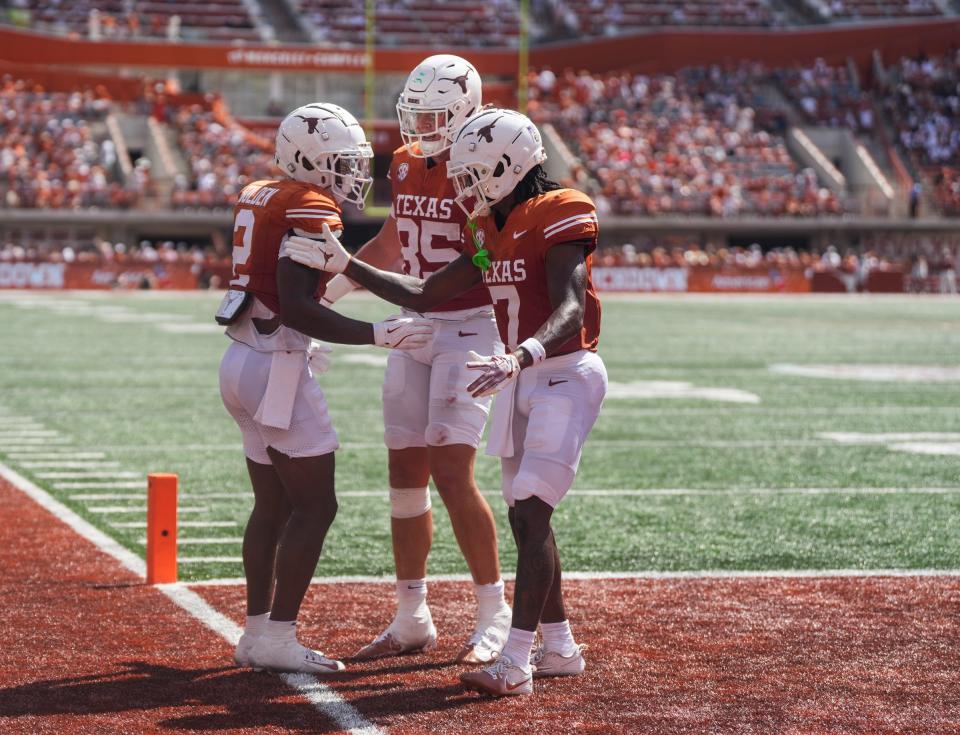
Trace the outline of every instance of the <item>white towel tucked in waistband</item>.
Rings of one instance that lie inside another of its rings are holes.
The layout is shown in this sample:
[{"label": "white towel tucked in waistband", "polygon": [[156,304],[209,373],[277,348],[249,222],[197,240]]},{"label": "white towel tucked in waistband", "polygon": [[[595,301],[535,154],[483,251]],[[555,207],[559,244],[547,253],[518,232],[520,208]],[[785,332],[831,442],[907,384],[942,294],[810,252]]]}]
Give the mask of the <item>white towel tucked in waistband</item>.
[{"label": "white towel tucked in waistband", "polygon": [[266,390],[254,417],[255,421],[265,426],[286,430],[290,428],[294,404],[302,372],[306,362],[305,352],[299,351],[280,351],[271,352],[271,363]]},{"label": "white towel tucked in waistband", "polygon": [[490,456],[513,457],[515,452],[513,437],[513,419],[516,401],[516,391],[519,380],[519,375],[517,379],[513,380],[495,396],[490,424],[486,454]]}]

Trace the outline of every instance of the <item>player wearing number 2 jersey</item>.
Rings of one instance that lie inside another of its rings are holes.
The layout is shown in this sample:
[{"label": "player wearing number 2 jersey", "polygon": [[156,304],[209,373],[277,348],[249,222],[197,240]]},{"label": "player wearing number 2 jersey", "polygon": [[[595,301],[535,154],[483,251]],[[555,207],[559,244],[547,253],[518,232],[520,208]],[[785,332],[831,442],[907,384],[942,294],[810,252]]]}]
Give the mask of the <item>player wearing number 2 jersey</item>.
[{"label": "player wearing number 2 jersey", "polygon": [[[344,274],[386,299],[409,308],[425,308],[484,282],[494,301],[498,326],[509,351],[506,355],[476,355],[466,364],[478,376],[467,388],[475,396],[498,394],[487,451],[502,458],[502,491],[519,551],[511,630],[500,655],[492,666],[460,676],[466,686],[495,695],[531,694],[533,676],[574,675],[584,671],[583,647],[576,644],[567,621],[562,594],[559,555],[551,527],[552,512],[572,485],[585,440],[599,414],[607,383],[605,367],[596,352],[600,328],[600,305],[591,282],[591,255],[597,244],[598,227],[595,208],[588,197],[547,180],[541,164],[546,157],[537,128],[519,112],[492,109],[471,118],[456,135],[447,172],[453,178],[457,204],[465,209],[473,224],[469,248],[455,261],[425,280],[379,271],[349,258],[332,235],[319,242],[292,238],[291,257],[299,262]],[[543,635],[543,646],[531,655],[538,624]]]},{"label": "player wearing number 2 jersey", "polygon": [[[420,350],[390,355],[384,379],[383,404],[386,444],[388,448],[392,535],[397,577],[397,611],[391,624],[371,643],[358,652],[356,658],[374,658],[434,647],[437,635],[426,599],[426,563],[432,541],[433,521],[428,483],[431,476],[448,512],[454,532],[473,578],[477,603],[476,625],[457,656],[464,663],[491,662],[506,638],[511,612],[504,600],[493,515],[473,479],[474,458],[487,419],[490,398],[471,396],[465,387],[473,380],[465,366],[469,353],[497,354],[502,351],[487,290],[479,285],[432,306],[426,314],[436,329],[432,344]],[[410,73],[397,107],[405,146],[395,152],[388,174],[392,190],[392,211],[377,236],[358,251],[357,257],[381,268],[392,268],[399,261],[405,274],[418,278],[429,276],[459,257],[466,215],[454,202],[455,195],[446,170],[449,145],[458,126],[481,107],[481,82],[475,67],[457,56],[440,55],[427,58]],[[330,283],[323,296],[331,303],[355,286],[343,276],[336,276]]]},{"label": "player wearing number 2 jersey", "polygon": [[343,664],[297,643],[294,622],[337,507],[334,491],[334,450],[339,446],[322,391],[313,378],[307,355],[311,337],[336,342],[410,348],[427,344],[433,331],[428,321],[403,317],[374,325],[342,317],[317,303],[318,273],[287,258],[285,247],[288,236],[322,237],[322,233],[342,230],[340,205],[345,200],[361,206],[371,180],[367,172],[371,150],[359,125],[350,113],[334,105],[314,104],[299,108],[282,121],[278,132],[276,161],[288,178],[253,182],[243,189],[234,211],[233,278],[217,316],[232,341],[220,365],[220,388],[224,404],[240,428],[255,502],[244,536],[243,556],[247,585],[247,625],[234,654],[238,665],[322,674],[343,670]]}]

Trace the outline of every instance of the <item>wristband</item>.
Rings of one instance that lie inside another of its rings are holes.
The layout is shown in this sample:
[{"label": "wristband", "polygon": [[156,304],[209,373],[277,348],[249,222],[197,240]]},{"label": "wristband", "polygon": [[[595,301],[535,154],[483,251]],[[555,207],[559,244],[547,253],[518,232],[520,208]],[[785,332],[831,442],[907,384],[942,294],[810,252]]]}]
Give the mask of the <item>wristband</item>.
[{"label": "wristband", "polygon": [[321,298],[331,305],[347,294],[356,289],[356,287],[352,281],[341,273],[336,275],[328,282]]},{"label": "wristband", "polygon": [[518,347],[524,349],[531,357],[534,365],[541,363],[546,359],[546,351],[542,344],[534,337],[530,337],[522,342]]}]

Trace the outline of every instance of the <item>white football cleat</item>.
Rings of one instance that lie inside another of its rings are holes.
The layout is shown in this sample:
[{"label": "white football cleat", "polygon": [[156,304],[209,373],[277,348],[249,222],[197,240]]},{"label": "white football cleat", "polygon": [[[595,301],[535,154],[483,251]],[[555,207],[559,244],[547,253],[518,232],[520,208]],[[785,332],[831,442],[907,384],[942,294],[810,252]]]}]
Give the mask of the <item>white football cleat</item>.
[{"label": "white football cleat", "polygon": [[509,605],[503,604],[489,623],[480,623],[459,653],[456,659],[457,663],[475,665],[484,665],[492,663],[498,656],[506,642],[512,622],[512,611]]},{"label": "white football cleat", "polygon": [[432,620],[428,617],[427,624],[412,632],[406,630],[402,632],[395,630],[396,620],[372,642],[358,650],[351,658],[355,660],[369,660],[402,655],[410,653],[427,652],[434,650],[437,645],[437,632]]},{"label": "white football cleat", "polygon": [[318,651],[305,647],[295,640],[280,642],[275,642],[266,636],[262,636],[254,642],[249,654],[249,665],[258,668],[281,672],[293,672],[323,675],[342,671],[346,668],[341,661],[328,658]]},{"label": "white football cleat", "polygon": [[239,667],[251,667],[250,653],[255,643],[260,637],[244,632],[241,636],[234,652],[234,662]]},{"label": "white football cleat", "polygon": [[533,691],[533,678],[532,673],[529,669],[525,670],[513,664],[509,657],[500,655],[493,664],[480,670],[461,674],[460,680],[467,688],[495,696],[531,695]]},{"label": "white football cleat", "polygon": [[587,648],[586,644],[577,645],[576,651],[568,656],[564,656],[557,652],[547,650],[541,645],[535,649],[531,655],[530,661],[533,668],[533,677],[574,676],[581,674],[585,669],[585,660],[582,652]]}]

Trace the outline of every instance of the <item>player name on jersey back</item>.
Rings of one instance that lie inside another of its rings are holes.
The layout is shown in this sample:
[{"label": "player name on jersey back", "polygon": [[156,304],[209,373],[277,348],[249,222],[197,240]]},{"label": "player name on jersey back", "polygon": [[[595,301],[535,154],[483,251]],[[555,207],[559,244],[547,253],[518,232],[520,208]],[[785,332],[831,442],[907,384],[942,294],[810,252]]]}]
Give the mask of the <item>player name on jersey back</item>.
[{"label": "player name on jersey back", "polygon": [[268,186],[257,186],[253,184],[244,188],[239,197],[237,203],[260,207],[266,206],[273,196],[279,193],[280,189]]}]

